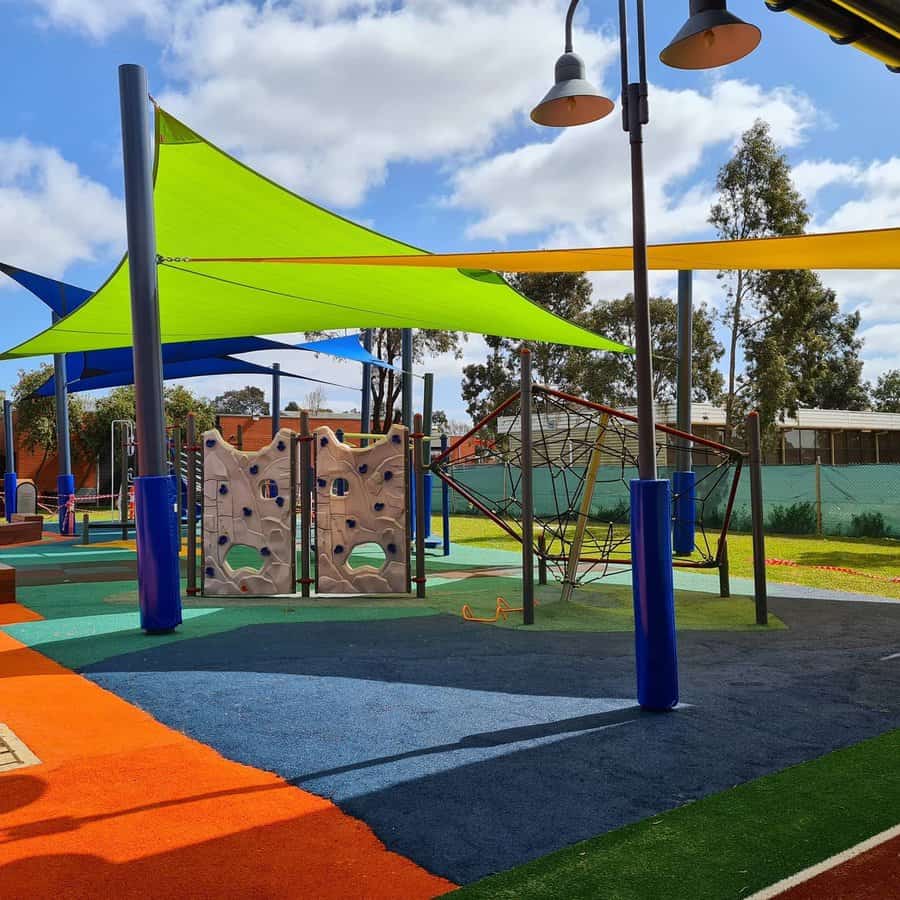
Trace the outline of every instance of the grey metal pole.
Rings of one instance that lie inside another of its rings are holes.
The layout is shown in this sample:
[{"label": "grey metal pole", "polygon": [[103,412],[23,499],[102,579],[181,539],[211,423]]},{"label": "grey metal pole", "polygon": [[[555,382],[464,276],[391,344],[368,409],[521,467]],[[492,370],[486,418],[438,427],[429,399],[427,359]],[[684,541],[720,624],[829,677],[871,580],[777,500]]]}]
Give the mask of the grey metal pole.
[{"label": "grey metal pole", "polygon": [[423,439],[422,456],[423,465],[427,468],[430,466],[431,456],[431,440],[433,405],[434,377],[433,373],[425,373],[424,377],[423,396],[423,426],[422,430],[424,435]]},{"label": "grey metal pole", "polygon": [[172,492],[174,485],[168,474],[165,449],[165,425],[157,269],[157,256],[153,192],[153,162],[150,142],[149,93],[146,73],[142,66],[128,64],[119,67],[124,176],[135,386],[136,429],[139,459],[139,476],[136,487],[138,558],[138,588],[142,627],[149,632],[171,631],[182,621],[180,592],[177,525]]},{"label": "grey metal pole", "polygon": [[520,490],[521,496],[523,591],[523,624],[528,625],[534,624],[534,582],[533,559],[534,535],[533,503],[532,371],[530,350],[523,347],[521,351],[520,374]]},{"label": "grey metal pole", "polygon": [[187,485],[186,497],[187,507],[187,565],[186,569],[187,577],[187,584],[186,593],[190,596],[197,595],[197,577],[196,536],[197,524],[196,518],[197,496],[197,478],[198,474],[197,457],[199,450],[197,445],[196,420],[193,413],[189,413],[186,421],[187,467],[186,473]]},{"label": "grey metal pole", "polygon": [[296,593],[297,573],[297,511],[298,489],[298,435],[292,431],[289,439],[290,463],[289,476],[290,482],[291,510],[290,519],[291,541],[291,561],[290,565],[291,581],[294,591]]},{"label": "grey metal pole", "polygon": [[[74,508],[70,508],[70,502],[75,492],[74,478],[72,473],[70,428],[68,409],[67,371],[65,354],[54,354],[55,405],[58,463],[57,494],[59,532],[68,535],[75,533],[75,519]],[[54,313],[52,322],[56,323],[60,317]]]},{"label": "grey metal pole", "polygon": [[423,599],[426,595],[425,551],[426,523],[424,495],[425,495],[425,471],[423,459],[424,448],[423,433],[423,418],[422,414],[415,414],[414,419],[413,450],[413,473],[416,488],[415,533],[416,575],[414,580],[416,585],[416,595],[418,599]]},{"label": "grey metal pole", "polygon": [[756,624],[767,625],[767,591],[765,561],[764,517],[762,488],[761,441],[759,414],[754,411],[749,414],[746,422],[749,447],[751,508],[754,581],[754,592],[756,612]]},{"label": "grey metal pole", "polygon": [[176,479],[176,510],[178,522],[179,538],[181,533],[181,525],[184,512],[184,499],[182,495],[182,478],[183,474],[182,465],[182,427],[179,423],[174,426],[173,444],[174,464],[174,471]]},{"label": "grey metal pole", "polygon": [[13,420],[13,402],[5,398],[3,402],[5,451],[5,471],[3,480],[4,490],[4,502],[5,516],[8,522],[12,522],[13,516],[16,512],[17,506],[17,478],[15,466],[15,442]]},{"label": "grey metal pole", "polygon": [[272,366],[272,404],[271,414],[272,436],[275,437],[281,426],[280,416],[281,412],[280,381],[281,376],[279,363],[274,363]]},{"label": "grey metal pole", "polygon": [[402,382],[401,397],[401,410],[402,422],[408,429],[412,430],[412,381],[413,359],[413,334],[412,329],[401,329],[401,338]]},{"label": "grey metal pole", "polygon": [[[692,304],[692,289],[693,275],[692,271],[678,271],[678,289],[677,350],[678,361],[677,386],[677,429],[690,433],[692,424],[692,367],[693,357],[692,334],[693,309]],[[692,470],[691,442],[684,441],[679,444],[676,467],[678,471],[687,472]]]},{"label": "grey metal pole", "polygon": [[299,477],[301,502],[300,541],[301,576],[301,596],[305,598],[310,597],[311,580],[310,575],[311,513],[311,439],[309,425],[309,414],[305,410],[300,413],[300,441],[299,445],[300,465]]},{"label": "grey metal pole", "polygon": [[128,430],[122,429],[120,433],[120,445],[119,449],[121,474],[119,516],[121,541],[126,541],[128,537],[128,525],[129,521],[128,514],[129,498],[128,475]]},{"label": "grey metal pole", "polygon": [[[362,367],[361,390],[361,401],[360,432],[365,435],[371,432],[371,390],[372,368],[371,364],[365,362]],[[363,334],[363,348],[371,353],[373,336],[372,329],[364,329]],[[368,438],[361,438],[360,447],[366,447],[368,443]]]}]

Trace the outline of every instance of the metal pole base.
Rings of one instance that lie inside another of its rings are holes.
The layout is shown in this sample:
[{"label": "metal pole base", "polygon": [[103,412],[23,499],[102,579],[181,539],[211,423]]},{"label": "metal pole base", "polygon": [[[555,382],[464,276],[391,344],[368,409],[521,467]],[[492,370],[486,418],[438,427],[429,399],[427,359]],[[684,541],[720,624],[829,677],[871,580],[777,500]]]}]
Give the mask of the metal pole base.
[{"label": "metal pole base", "polygon": [[176,512],[176,498],[177,484],[174,476],[160,475],[156,476],[140,476],[134,481],[138,580],[138,593],[141,629],[149,633],[165,633],[174,630],[182,621],[179,561],[180,538]]},{"label": "metal pole base", "polygon": [[70,501],[75,495],[75,480],[72,474],[64,474],[57,477],[58,511],[59,534],[64,535],[74,535],[76,531],[74,506],[70,507]]},{"label": "metal pole base", "polygon": [[675,519],[673,529],[673,547],[675,555],[691,555],[695,548],[696,492],[696,474],[691,471],[675,471],[673,475],[673,489],[675,510]]},{"label": "metal pole base", "polygon": [[630,483],[631,505],[631,529],[638,703],[644,710],[667,711],[678,704],[678,684],[671,532],[671,501],[670,486],[667,480],[635,480]]},{"label": "metal pole base", "polygon": [[17,511],[17,473],[5,473],[3,482],[4,490],[5,515],[7,522],[12,522],[12,517]]}]

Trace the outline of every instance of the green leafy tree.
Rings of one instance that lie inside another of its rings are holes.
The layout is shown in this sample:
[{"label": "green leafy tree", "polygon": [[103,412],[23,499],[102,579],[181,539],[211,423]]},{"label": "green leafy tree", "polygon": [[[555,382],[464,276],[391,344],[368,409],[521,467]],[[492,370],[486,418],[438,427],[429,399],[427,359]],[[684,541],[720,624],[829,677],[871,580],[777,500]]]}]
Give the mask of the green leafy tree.
[{"label": "green leafy tree", "polygon": [[269,404],[262,389],[250,385],[238,390],[229,390],[216,397],[212,404],[220,414],[251,415],[265,416],[269,415],[270,409]]},{"label": "green leafy tree", "polygon": [[[54,397],[38,397],[34,393],[53,373],[53,366],[43,363],[37,370],[19,370],[17,383],[12,387],[12,395],[15,405],[17,438],[30,452],[41,451],[41,459],[35,477],[39,478],[47,459],[57,451],[56,406]],[[85,446],[82,437],[85,419],[85,407],[80,395],[69,395],[68,402],[70,441],[73,455],[84,458]]]},{"label": "green leafy tree", "polygon": [[441,410],[434,410],[432,414],[432,429],[444,433],[449,433],[450,427],[449,419],[445,411]]},{"label": "green leafy tree", "polygon": [[284,412],[299,412],[300,408],[299,404],[295,401],[290,401],[284,408]]},{"label": "green leafy tree", "polygon": [[467,412],[474,421],[479,421],[519,388],[516,360],[505,339],[493,336],[484,337],[490,353],[484,363],[469,364],[463,368],[462,398],[466,403]]},{"label": "green leafy tree", "polygon": [[[589,399],[618,407],[635,405],[637,399],[635,357],[631,354],[591,351],[581,348],[571,348],[565,368],[565,380],[576,391]],[[656,297],[650,299],[651,330],[654,370],[653,392],[656,402],[669,402],[676,398],[678,365],[677,346],[677,304],[668,298]],[[692,396],[695,401],[717,402],[721,396],[724,380],[717,366],[724,352],[715,335],[713,316],[705,306],[699,305],[694,308],[692,327],[693,352],[692,359]],[[599,302],[583,317],[582,324],[594,332],[629,346],[634,345],[634,317],[633,298],[629,295],[621,299]]]},{"label": "green leafy tree", "polygon": [[872,393],[876,411],[885,412],[900,413],[900,369],[893,369],[885,372],[878,377],[877,383]]},{"label": "green leafy tree", "polygon": [[[817,275],[808,271],[735,271],[719,272],[727,296],[723,322],[727,335],[727,380],[725,398],[726,428],[733,434],[747,409],[758,408],[764,429],[771,433],[777,417],[795,413],[799,405],[832,407],[864,408],[867,402],[866,386],[861,381],[862,363],[859,358],[858,315],[841,315],[834,292],[824,287]],[[733,240],[802,234],[809,220],[806,203],[793,184],[788,160],[772,139],[768,124],[758,120],[743,136],[733,157],[720,170],[717,181],[718,197],[709,217],[721,238]]]}]

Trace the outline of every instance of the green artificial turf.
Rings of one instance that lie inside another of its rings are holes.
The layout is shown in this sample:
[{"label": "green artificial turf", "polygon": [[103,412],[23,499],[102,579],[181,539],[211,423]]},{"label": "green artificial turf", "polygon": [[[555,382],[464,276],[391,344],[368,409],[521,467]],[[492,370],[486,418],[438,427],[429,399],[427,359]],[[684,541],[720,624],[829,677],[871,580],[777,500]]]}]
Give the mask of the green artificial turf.
[{"label": "green artificial turf", "polygon": [[553,898],[604,900],[719,900],[744,897],[897,825],[900,817],[900,729],[862,743],[580,843],[451,893],[454,900]]},{"label": "green artificial turf", "polygon": [[[577,589],[573,600],[566,603],[559,602],[561,588],[559,584],[536,586],[535,593],[538,604],[535,611],[535,624],[527,630],[556,631],[621,632],[634,631],[634,617],[631,586],[601,583]],[[712,594],[678,590],[675,601],[677,626],[679,630],[704,630],[725,631],[746,630],[763,631],[768,629],[755,625],[755,607],[752,598],[735,596],[724,599]],[[497,597],[503,597],[512,607],[521,605],[521,579],[501,577],[473,577],[427,587],[427,601],[430,606],[443,612],[460,615],[464,604],[468,604],[475,615],[481,617],[495,615]],[[521,613],[513,613],[507,620],[499,619],[496,624],[501,627],[524,628]],[[770,613],[768,631],[786,628],[780,620]]]}]

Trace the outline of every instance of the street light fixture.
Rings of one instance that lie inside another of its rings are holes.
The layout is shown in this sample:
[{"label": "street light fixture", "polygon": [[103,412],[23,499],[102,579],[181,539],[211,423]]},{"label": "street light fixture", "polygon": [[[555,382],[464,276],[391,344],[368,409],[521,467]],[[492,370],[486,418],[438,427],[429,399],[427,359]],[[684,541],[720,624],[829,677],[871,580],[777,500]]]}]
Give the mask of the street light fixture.
[{"label": "street light fixture", "polygon": [[[631,519],[638,697],[641,706],[650,709],[671,709],[678,701],[677,659],[675,633],[671,530],[671,493],[668,481],[657,479],[652,354],[650,324],[643,146],[643,126],[649,123],[644,0],[636,0],[636,27],[638,47],[638,81],[629,83],[627,0],[618,0],[624,130],[629,134],[631,158],[636,388],[638,421],[638,479],[631,482]],[[664,63],[683,68],[707,68],[722,65],[746,55],[759,43],[760,31],[727,13],[725,0],[690,0],[690,18],[661,57]],[[565,52],[556,65],[556,84],[530,115],[536,123],[560,127],[594,122],[611,112],[612,104],[584,79],[584,63],[572,51],[572,20],[579,0],[571,0],[566,17]]]}]

